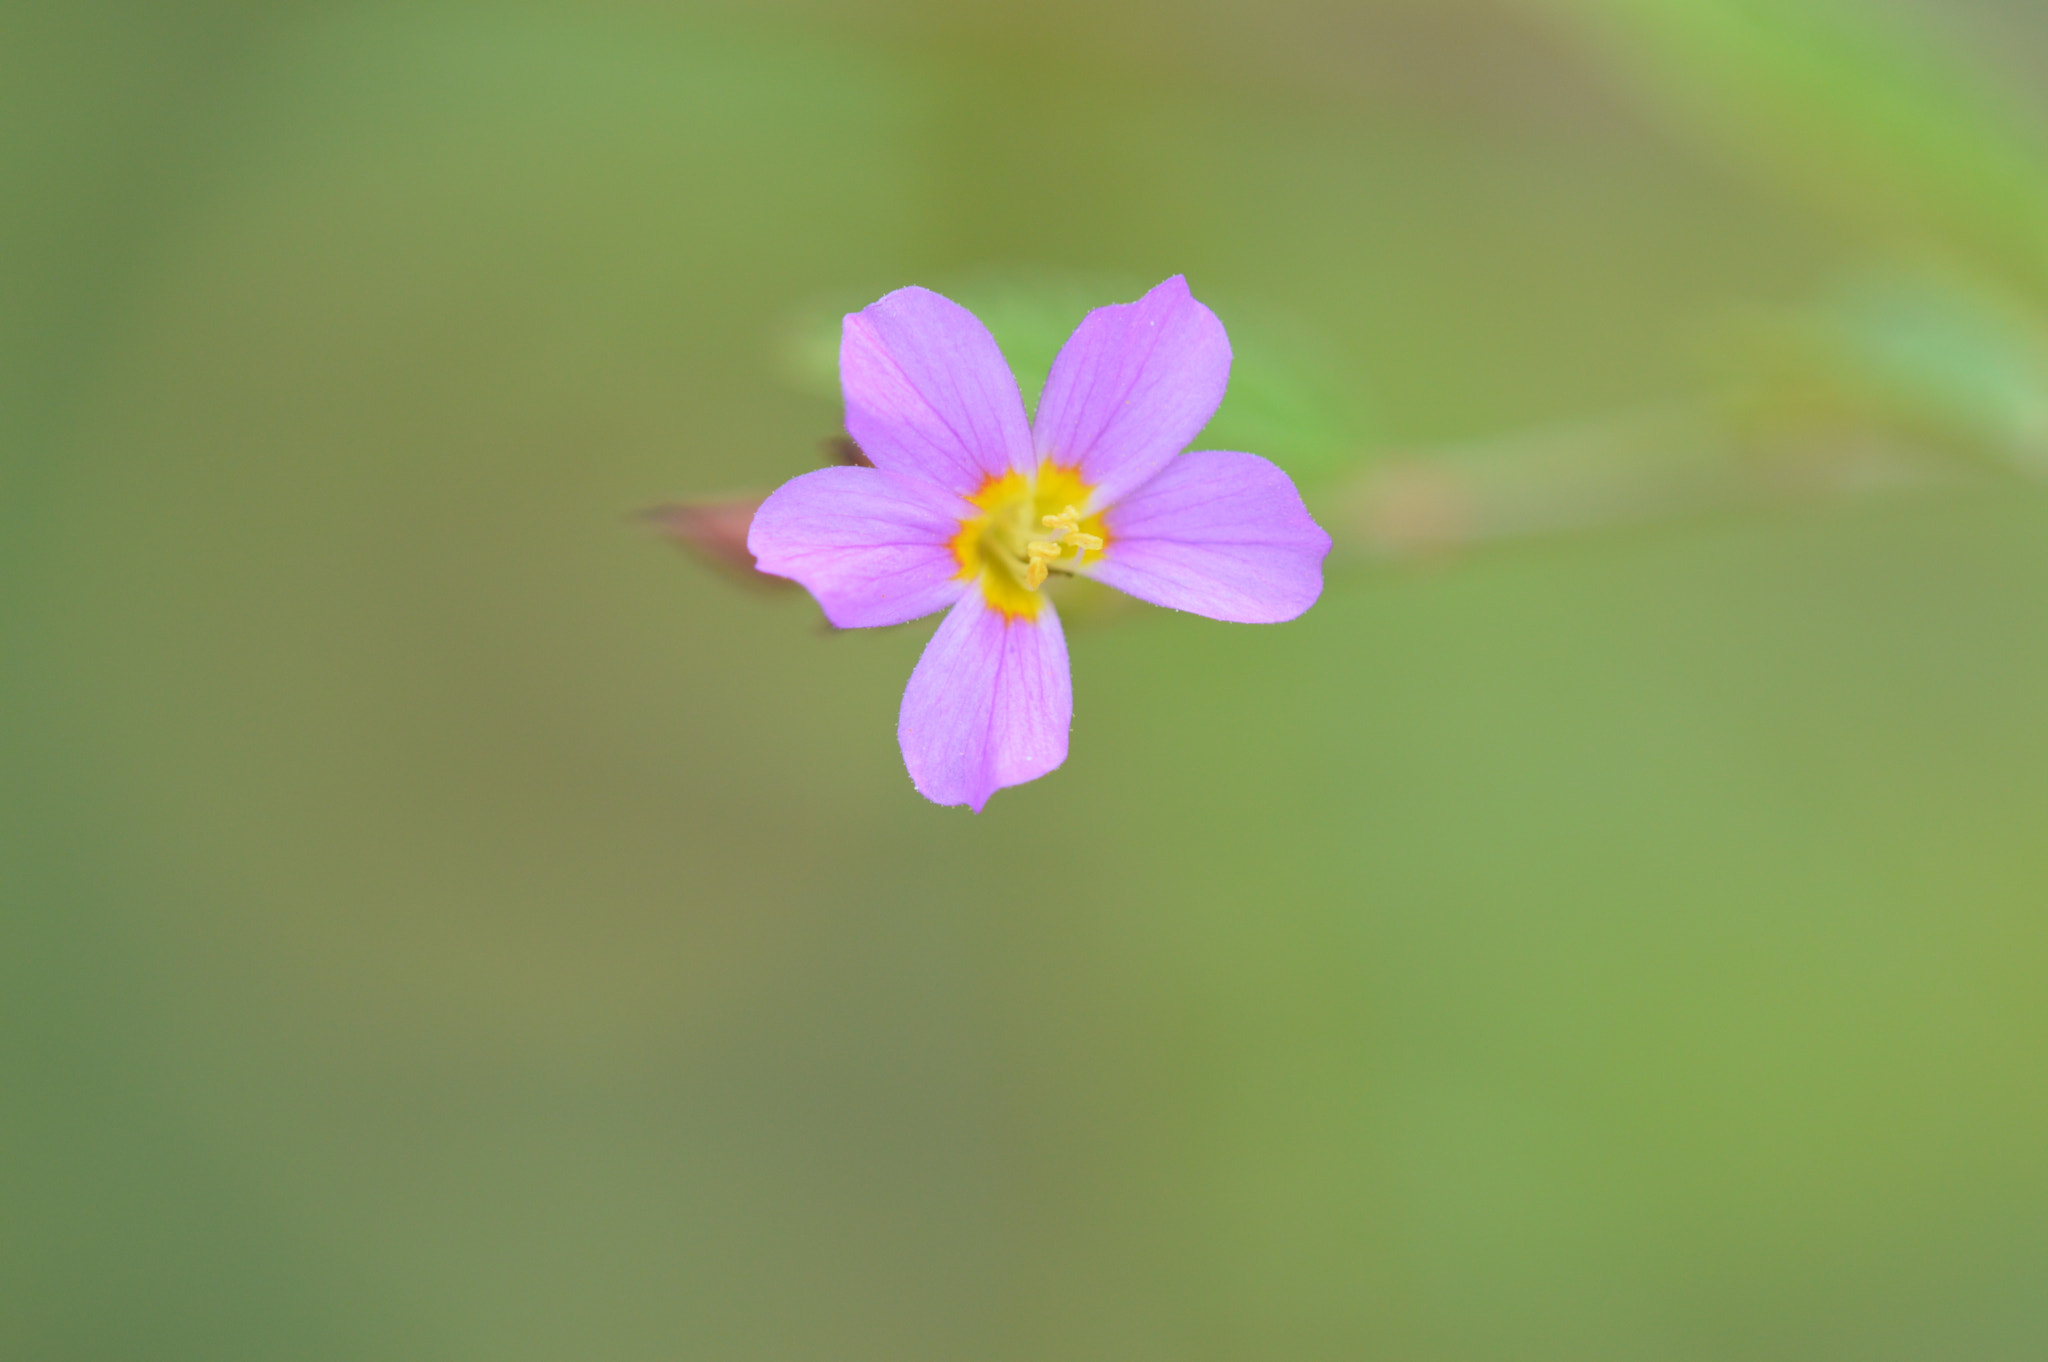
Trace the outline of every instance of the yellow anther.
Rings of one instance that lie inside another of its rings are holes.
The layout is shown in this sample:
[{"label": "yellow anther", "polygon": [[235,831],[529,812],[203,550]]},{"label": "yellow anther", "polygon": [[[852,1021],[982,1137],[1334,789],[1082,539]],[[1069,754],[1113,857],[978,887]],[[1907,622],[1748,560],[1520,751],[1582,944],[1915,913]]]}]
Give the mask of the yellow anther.
[{"label": "yellow anther", "polygon": [[1075,532],[1078,528],[1079,513],[1075,507],[1068,505],[1064,511],[1056,515],[1049,514],[1042,517],[1042,522],[1045,527],[1059,530],[1065,533]]},{"label": "yellow anther", "polygon": [[1048,541],[1031,541],[1026,546],[1028,559],[1025,575],[1025,584],[1029,589],[1036,590],[1043,584],[1049,574],[1049,562],[1058,560],[1063,554],[1063,548],[1059,543]]},{"label": "yellow anther", "polygon": [[1064,542],[1078,549],[1088,551],[1101,551],[1105,543],[1103,538],[1076,530],[1064,535]]}]

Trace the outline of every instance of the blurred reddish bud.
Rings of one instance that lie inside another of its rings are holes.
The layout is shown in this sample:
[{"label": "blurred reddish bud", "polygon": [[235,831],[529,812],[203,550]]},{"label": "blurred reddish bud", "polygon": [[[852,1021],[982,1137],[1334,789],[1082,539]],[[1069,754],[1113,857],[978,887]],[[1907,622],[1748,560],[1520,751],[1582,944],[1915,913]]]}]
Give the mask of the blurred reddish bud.
[{"label": "blurred reddish bud", "polygon": [[[642,513],[664,536],[702,561],[736,579],[762,588],[783,589],[796,585],[788,579],[759,572],[746,543],[753,516],[766,498],[760,495],[739,495],[716,498],[701,498],[653,507]],[[841,433],[820,442],[827,465],[874,467],[852,438]]]},{"label": "blurred reddish bud", "polygon": [[746,542],[753,515],[766,498],[758,495],[707,498],[652,507],[642,515],[671,541],[713,567],[758,587],[793,588],[795,582],[757,571]]},{"label": "blurred reddish bud", "polygon": [[842,434],[827,439],[821,442],[828,464],[844,466],[875,467],[872,462],[850,436]]}]

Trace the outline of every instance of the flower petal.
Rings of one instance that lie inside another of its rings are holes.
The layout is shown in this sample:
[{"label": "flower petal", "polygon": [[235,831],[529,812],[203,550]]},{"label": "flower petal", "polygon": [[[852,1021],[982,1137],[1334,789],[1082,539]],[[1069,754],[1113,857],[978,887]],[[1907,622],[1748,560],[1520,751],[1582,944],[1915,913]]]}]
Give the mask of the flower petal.
[{"label": "flower petal", "polygon": [[1072,711],[1071,677],[1062,629],[1049,601],[1031,618],[1007,615],[989,606],[980,590],[971,590],[954,606],[928,644],[906,688],[899,719],[899,744],[915,787],[927,798],[942,805],[967,804],[978,813],[995,790],[1033,780],[1059,767],[1066,758]]},{"label": "flower petal", "polygon": [[831,467],[805,474],[781,486],[755,513],[746,539],[759,571],[796,580],[812,592],[832,624],[846,629],[896,624],[927,615],[952,603],[967,586],[949,542],[973,508],[928,481],[871,468]]},{"label": "flower petal", "polygon": [[1088,571],[1098,580],[1155,604],[1232,622],[1271,623],[1294,619],[1316,601],[1322,588],[1322,564],[1332,540],[1310,516],[1288,475],[1265,458],[1245,453],[1200,450],[1174,458],[1158,476],[1104,514],[1110,537],[1106,552]]},{"label": "flower petal", "polygon": [[1079,466],[1082,480],[1095,488],[1095,506],[1112,505],[1120,496],[1143,483],[1192,441],[1214,414],[1226,391],[1232,355],[1223,327],[1210,310],[1192,298],[1183,277],[1175,275],[1134,303],[1097,308],[1086,317],[1059,353],[1040,398],[1033,433],[1037,456],[1063,466]]},{"label": "flower petal", "polygon": [[840,364],[847,430],[877,468],[927,478],[958,492],[971,493],[1007,471],[1027,472],[1033,468],[1029,431],[1018,386],[994,339],[978,319],[956,303],[920,287],[901,288],[844,320]]}]

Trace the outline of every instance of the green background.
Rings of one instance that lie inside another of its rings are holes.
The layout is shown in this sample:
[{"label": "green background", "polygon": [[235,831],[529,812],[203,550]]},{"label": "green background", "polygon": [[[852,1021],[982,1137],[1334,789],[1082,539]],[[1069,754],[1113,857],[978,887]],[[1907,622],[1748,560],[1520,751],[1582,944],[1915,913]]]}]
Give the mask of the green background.
[{"label": "green background", "polygon": [[[663,498],[770,486],[811,466],[839,411],[801,359],[816,318],[907,283],[1043,297],[1059,323],[1181,271],[1283,394],[1231,400],[1343,535],[1346,480],[1389,458],[1693,397],[1703,328],[1735,305],[1799,306],[1876,245],[1941,238],[2023,281],[2032,199],[1992,187],[1967,223],[1919,215],[1910,157],[1953,168],[1943,101],[1870,110],[1764,62],[1707,21],[1741,3],[1220,3],[312,4],[73,0],[0,14],[0,512],[4,517],[4,876],[0,885],[0,1357],[42,1359],[2015,1359],[2048,1355],[2048,494],[2015,479],[1544,539],[1394,569],[1349,551],[1301,621],[1251,629],[1146,609],[1076,621],[1073,756],[976,816],[921,801],[895,752],[895,707],[930,625],[827,636],[802,595],[750,592],[676,553],[632,518]],[[2048,32],[2023,4],[1922,7],[1971,61],[1962,89],[2023,92],[2048,65]],[[1714,109],[1819,111],[1757,139]],[[1840,125],[1906,160],[1841,153]]]}]

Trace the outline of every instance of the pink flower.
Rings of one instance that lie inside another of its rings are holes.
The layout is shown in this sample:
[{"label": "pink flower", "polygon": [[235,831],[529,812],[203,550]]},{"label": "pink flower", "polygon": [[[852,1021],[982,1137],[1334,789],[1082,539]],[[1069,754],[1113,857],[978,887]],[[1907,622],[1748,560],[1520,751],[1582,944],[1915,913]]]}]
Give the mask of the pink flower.
[{"label": "pink flower", "polygon": [[754,517],[747,543],[761,571],[801,582],[839,628],[888,626],[949,609],[911,676],[900,710],[899,743],[914,786],[931,801],[981,809],[995,790],[1039,778],[1065,761],[1073,706],[1069,663],[1059,619],[1042,586],[1057,574],[1085,575],[1155,604],[1234,622],[1271,623],[1294,619],[1318,599],[1330,538],[1311,518],[1285,472],[1248,452],[1181,452],[1217,410],[1226,388],[1232,355],[1221,324],[1176,275],[1136,302],[1093,310],[1061,350],[1030,422],[1016,383],[989,331],[966,309],[923,288],[903,288],[845,319],[840,356],[847,428],[874,467],[831,467],[797,477],[772,494]]}]

